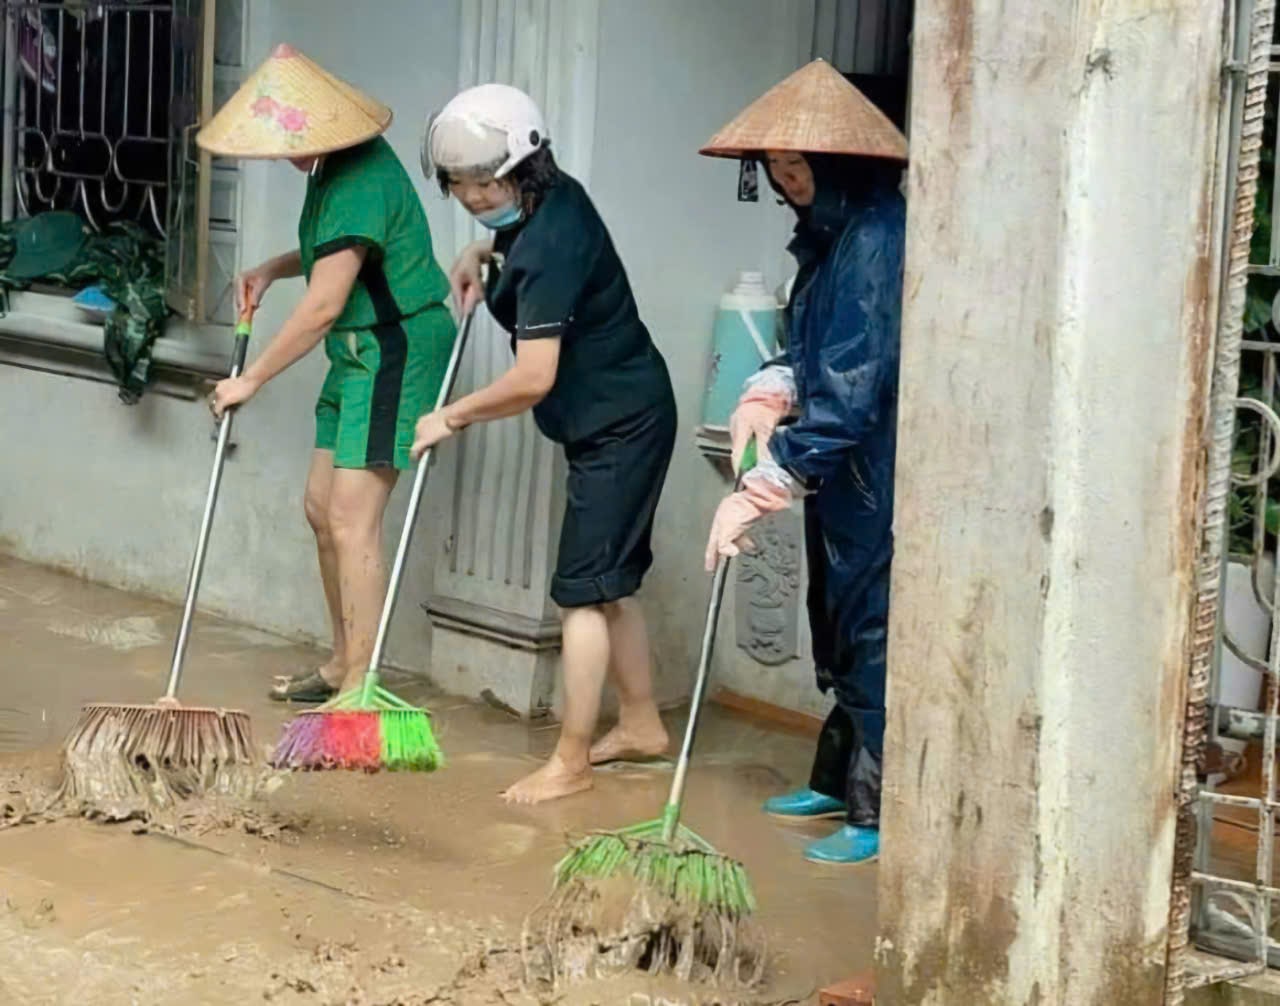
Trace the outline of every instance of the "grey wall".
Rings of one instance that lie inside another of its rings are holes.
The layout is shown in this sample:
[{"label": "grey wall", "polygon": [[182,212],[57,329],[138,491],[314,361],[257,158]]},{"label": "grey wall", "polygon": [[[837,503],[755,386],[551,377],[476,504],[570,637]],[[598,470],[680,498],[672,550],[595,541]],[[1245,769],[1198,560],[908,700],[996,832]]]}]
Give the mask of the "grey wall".
[{"label": "grey wall", "polygon": [[[681,413],[680,438],[656,532],[657,564],[643,596],[653,621],[662,695],[671,699],[685,692],[696,649],[707,585],[699,561],[709,519],[724,485],[692,445],[716,300],[741,268],[763,269],[774,284],[790,270],[781,252],[790,223],[770,200],[751,206],[735,202],[736,165],[698,157],[695,150],[728,118],[795,67],[805,54],[812,3],[765,0],[649,0],[643,4],[606,0],[602,3],[596,141],[591,188],[629,270],[644,317],[672,369]],[[104,385],[0,366],[0,428],[21,433],[0,439],[0,549],[82,575],[166,598],[181,597],[211,455],[211,424],[202,404],[148,395],[138,407],[124,408]],[[228,466],[201,602],[204,607],[288,636],[324,639],[327,631],[309,531],[301,515],[301,495],[312,437],[311,409],[325,363],[319,351],[265,388],[236,421],[237,454]],[[457,77],[458,0],[379,0],[360,31],[351,30],[347,0],[275,0],[251,4],[248,63],[254,67],[276,42],[289,40],[330,69],[387,102],[397,113],[388,138],[418,181],[444,265],[452,244],[452,218],[446,202],[418,176],[417,153],[422,117],[452,95]],[[294,246],[304,178],[287,164],[246,164],[242,262],[249,264]],[[720,678],[731,687],[794,705],[821,708],[803,664],[766,671],[723,645]],[[425,671],[429,626],[416,606],[430,591],[430,562],[412,563],[390,649],[393,662]],[[256,321],[259,339],[268,338],[296,301],[302,284],[297,280],[272,289]],[[430,501],[416,539],[419,556],[436,554]],[[393,503],[389,526],[398,527],[403,511],[403,486]]]}]

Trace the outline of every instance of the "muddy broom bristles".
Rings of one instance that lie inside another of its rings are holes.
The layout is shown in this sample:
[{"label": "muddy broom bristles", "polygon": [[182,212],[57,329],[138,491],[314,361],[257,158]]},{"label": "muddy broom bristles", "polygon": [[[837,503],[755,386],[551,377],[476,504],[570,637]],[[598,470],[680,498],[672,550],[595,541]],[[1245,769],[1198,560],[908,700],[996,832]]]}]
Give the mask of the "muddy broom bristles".
[{"label": "muddy broom bristles", "polygon": [[85,705],[78,723],[64,744],[63,777],[57,799],[64,805],[113,820],[148,814],[188,799],[210,795],[245,798],[254,792],[256,776],[255,759],[249,717],[241,711],[154,705],[101,704]]},{"label": "muddy broom bristles", "polygon": [[764,974],[768,954],[763,936],[750,917],[735,917],[663,897],[616,874],[610,879],[576,877],[559,888],[524,921],[521,946],[525,977],[531,988],[547,992],[584,979],[609,979],[628,972],[672,976],[682,981],[712,983],[724,988],[757,986]]},{"label": "muddy broom bristles", "polygon": [[[169,807],[177,801],[208,794],[249,795],[255,786],[253,746],[248,717],[244,712],[181,707],[176,700],[192,625],[232,423],[233,409],[224,411],[219,422],[215,453],[164,698],[152,705],[91,704],[84,707],[81,718],[64,745],[64,777],[57,798],[83,812],[117,818],[148,814],[152,809]],[[239,376],[246,360],[253,310],[248,308],[236,325],[230,377]]]},{"label": "muddy broom bristles", "polygon": [[743,864],[720,854],[695,832],[672,822],[670,804],[663,818],[584,838],[556,865],[553,893],[526,921],[522,943],[526,973],[529,981],[554,987],[566,981],[608,977],[628,969],[675,976],[681,980],[752,986],[762,977],[766,959],[764,938],[752,920],[756,902]]}]

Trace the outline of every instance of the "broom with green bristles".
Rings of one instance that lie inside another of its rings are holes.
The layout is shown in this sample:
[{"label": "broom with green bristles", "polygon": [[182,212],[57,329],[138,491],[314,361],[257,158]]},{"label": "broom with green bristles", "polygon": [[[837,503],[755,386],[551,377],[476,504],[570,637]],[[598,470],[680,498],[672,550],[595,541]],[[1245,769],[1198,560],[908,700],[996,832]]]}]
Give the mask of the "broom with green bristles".
[{"label": "broom with green bristles", "polygon": [[[714,573],[689,716],[668,799],[660,817],[611,832],[593,833],[576,844],[555,866],[553,893],[526,922],[523,944],[526,974],[531,980],[556,984],[563,979],[639,967],[653,973],[670,972],[683,979],[705,978],[751,985],[763,972],[764,950],[760,935],[750,923],[756,901],[743,863],[718,852],[710,843],[680,822],[694,741],[708,683],[716,632],[731,560],[721,556]],[[757,448],[753,438],[744,454],[738,480],[756,464]]]},{"label": "broom with green bristles", "polygon": [[[368,668],[360,686],[340,694],[313,710],[304,712],[288,724],[269,761],[274,768],[297,770],[390,770],[433,771],[443,765],[443,755],[435,737],[429,711],[400,699],[380,684],[380,666],[432,454],[428,448],[419,459]],[[468,315],[453,348],[435,408],[442,408],[449,400],[473,317]]]}]

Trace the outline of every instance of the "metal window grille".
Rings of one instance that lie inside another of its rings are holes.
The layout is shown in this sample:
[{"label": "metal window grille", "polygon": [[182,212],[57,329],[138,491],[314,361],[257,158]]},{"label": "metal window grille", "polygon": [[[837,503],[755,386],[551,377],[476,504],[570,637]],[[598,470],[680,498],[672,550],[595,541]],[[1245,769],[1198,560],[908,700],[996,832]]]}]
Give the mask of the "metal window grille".
[{"label": "metal window grille", "polygon": [[[209,321],[221,305],[209,302],[210,274],[234,273],[234,245],[212,239],[211,213],[215,166],[194,144],[195,129],[213,113],[215,0],[0,0],[4,29],[3,91],[4,119],[0,214],[5,220],[54,209],[75,211],[97,230],[120,219],[134,221],[165,242],[168,295],[172,308],[193,321]],[[222,232],[235,231],[234,183],[231,197],[221,199]]]},{"label": "metal window grille", "polygon": [[170,3],[105,3],[93,5],[6,0],[6,51],[16,57],[6,74],[6,89],[14,87],[15,136],[11,183],[18,210],[25,216],[52,209],[73,209],[97,229],[114,220],[133,219],[163,238],[165,229],[170,99],[170,62],[173,7]]}]

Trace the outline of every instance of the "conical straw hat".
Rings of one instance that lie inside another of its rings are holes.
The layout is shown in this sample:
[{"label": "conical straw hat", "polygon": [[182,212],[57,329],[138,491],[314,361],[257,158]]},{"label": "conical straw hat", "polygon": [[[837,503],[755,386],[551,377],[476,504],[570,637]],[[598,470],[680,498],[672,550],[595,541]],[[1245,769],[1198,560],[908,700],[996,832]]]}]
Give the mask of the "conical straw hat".
[{"label": "conical straw hat", "polygon": [[702,155],[738,158],[769,150],[840,154],[907,160],[907,140],[888,118],[825,60],[818,59],[803,67],[769,90],[724,127],[699,151]]},{"label": "conical straw hat", "polygon": [[214,155],[246,159],[295,158],[314,156],[354,146],[384,132],[392,120],[391,109],[330,74],[290,45],[280,45],[198,133],[197,144]]}]

